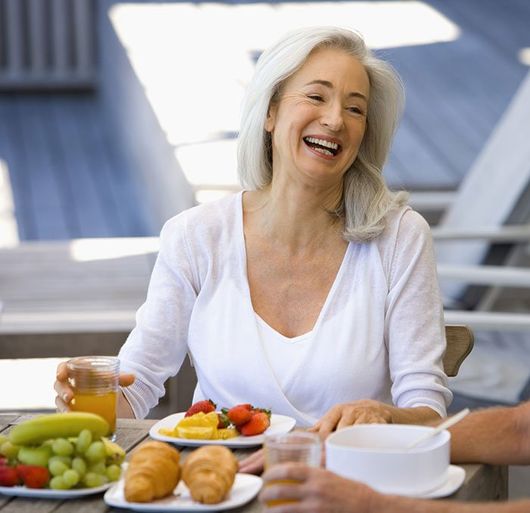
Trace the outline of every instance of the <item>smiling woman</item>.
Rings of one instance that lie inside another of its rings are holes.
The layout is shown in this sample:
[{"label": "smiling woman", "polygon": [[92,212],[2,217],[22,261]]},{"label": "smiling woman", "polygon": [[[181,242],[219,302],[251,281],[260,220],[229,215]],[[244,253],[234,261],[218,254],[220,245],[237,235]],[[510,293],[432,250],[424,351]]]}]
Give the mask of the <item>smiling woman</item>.
[{"label": "smiling woman", "polygon": [[281,91],[272,98],[265,125],[266,132],[270,134],[274,167],[273,180],[279,180],[283,173],[296,169],[296,173],[304,173],[311,183],[317,184],[321,181],[339,183],[341,191],[343,176],[357,157],[366,127],[366,115],[370,85],[365,69],[357,59],[341,50],[329,48],[315,50],[301,68],[283,84]]},{"label": "smiling woman", "polygon": [[[162,230],[160,250],[144,305],[138,311],[136,325],[120,352],[121,369],[136,376],[135,383],[122,389],[121,409],[143,417],[164,393],[164,381],[178,371],[187,353],[191,356],[198,378],[194,401],[209,398],[220,407],[247,402],[296,419],[297,424],[325,434],[338,427],[359,422],[425,422],[444,415],[451,398],[441,360],[445,347],[442,311],[438,290],[431,239],[427,223],[405,204],[405,196],[389,193],[381,174],[402,107],[402,84],[390,66],[372,55],[358,34],[334,27],[315,27],[290,33],[260,57],[244,103],[239,145],[239,172],[245,191],[186,211],[168,221]],[[63,398],[70,396],[62,375],[56,385],[59,408],[67,408]]]}]

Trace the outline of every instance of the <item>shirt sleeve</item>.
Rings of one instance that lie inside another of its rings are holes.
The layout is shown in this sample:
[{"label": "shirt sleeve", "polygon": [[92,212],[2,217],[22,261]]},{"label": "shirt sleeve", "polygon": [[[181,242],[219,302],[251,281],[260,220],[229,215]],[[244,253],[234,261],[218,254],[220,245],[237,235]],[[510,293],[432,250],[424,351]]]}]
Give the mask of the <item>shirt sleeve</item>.
[{"label": "shirt sleeve", "polygon": [[186,219],[182,214],[166,222],[160,234],[160,250],[151,277],[145,303],[137,310],[135,326],[119,352],[121,371],[135,374],[136,379],[133,385],[122,389],[137,418],[143,418],[165,393],[164,384],[167,379],[178,372],[187,354],[187,337],[190,318],[197,294],[197,288],[187,244],[186,229]]},{"label": "shirt sleeve", "polygon": [[393,383],[391,391],[394,404],[400,407],[428,406],[442,416],[446,416],[446,409],[452,399],[452,394],[447,385],[447,377],[443,369],[443,357],[446,346],[443,310],[438,283],[432,239],[429,226],[420,215],[409,209],[402,216],[396,233],[393,254],[390,262],[389,287],[386,304],[385,321],[385,336],[388,347],[390,375]]}]

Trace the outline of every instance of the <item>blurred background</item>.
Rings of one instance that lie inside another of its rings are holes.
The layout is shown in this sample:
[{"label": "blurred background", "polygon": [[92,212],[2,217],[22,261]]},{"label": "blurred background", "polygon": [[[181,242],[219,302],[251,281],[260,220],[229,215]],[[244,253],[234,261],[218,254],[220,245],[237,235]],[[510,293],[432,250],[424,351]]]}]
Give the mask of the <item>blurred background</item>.
[{"label": "blurred background", "polygon": [[[143,300],[158,246],[157,235],[164,221],[184,209],[238,191],[235,152],[241,98],[260,53],[288,29],[326,23],[358,30],[379,56],[391,62],[402,76],[407,92],[406,110],[384,173],[392,189],[411,191],[411,203],[433,226],[447,323],[467,324],[475,333],[475,347],[450,385],[456,394],[453,409],[515,403],[530,398],[530,109],[530,2],[523,0],[272,1],[178,2],[95,0],[0,0],[0,391],[0,411],[30,411],[54,409],[53,381],[56,364],[64,358],[80,354],[115,354],[134,324],[134,312]],[[161,417],[188,403],[194,374],[188,366],[167,384],[168,395],[150,416]]]}]

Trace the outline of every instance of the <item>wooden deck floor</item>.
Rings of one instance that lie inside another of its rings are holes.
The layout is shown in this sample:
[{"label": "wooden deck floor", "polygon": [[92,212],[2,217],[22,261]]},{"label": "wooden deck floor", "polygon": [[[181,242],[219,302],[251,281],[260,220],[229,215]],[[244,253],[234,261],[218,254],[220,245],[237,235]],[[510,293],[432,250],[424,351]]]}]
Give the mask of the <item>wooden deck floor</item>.
[{"label": "wooden deck floor", "polygon": [[[118,2],[114,0],[99,0],[100,15],[101,89],[94,95],[0,95],[0,158],[7,164],[13,191],[20,240],[45,240],[87,237],[138,236],[156,234],[159,224],[151,215],[155,204],[143,195],[145,183],[137,177],[149,174],[150,160],[143,161],[137,148],[144,144],[143,154],[154,143],[137,119],[126,127],[126,112],[118,113],[114,105],[123,92],[143,88],[134,74],[114,65],[119,52],[126,56],[108,20],[108,9]],[[395,65],[403,77],[407,90],[407,108],[386,173],[389,182],[394,187],[412,189],[453,189],[457,186],[484,144],[528,69],[518,59],[518,51],[530,47],[530,3],[523,0],[427,0],[427,4],[460,28],[460,36],[451,42],[382,49],[380,53]],[[145,5],[159,2],[137,0],[131,4]],[[183,2],[167,2],[171,6],[191,5]],[[234,131],[226,133],[229,141],[234,137]],[[125,139],[117,129],[130,133]],[[206,10],[211,4],[196,3]],[[233,0],[228,5],[246,5]],[[183,74],[193,75],[193,70],[183,70]],[[112,96],[112,89],[120,92]]]}]

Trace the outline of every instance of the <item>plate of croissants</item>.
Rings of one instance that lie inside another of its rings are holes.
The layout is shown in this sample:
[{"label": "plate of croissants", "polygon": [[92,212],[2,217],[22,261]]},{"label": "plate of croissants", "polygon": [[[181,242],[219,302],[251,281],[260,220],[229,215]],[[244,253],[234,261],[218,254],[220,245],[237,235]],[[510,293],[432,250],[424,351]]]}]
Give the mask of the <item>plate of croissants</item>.
[{"label": "plate of croissants", "polygon": [[148,441],[138,446],[133,452],[121,479],[105,492],[104,499],[109,506],[140,511],[218,511],[234,508],[251,501],[258,493],[262,486],[262,479],[258,476],[237,473],[238,461],[229,448],[221,446],[205,446],[192,451],[182,462],[180,452],[170,444],[158,441]]}]

